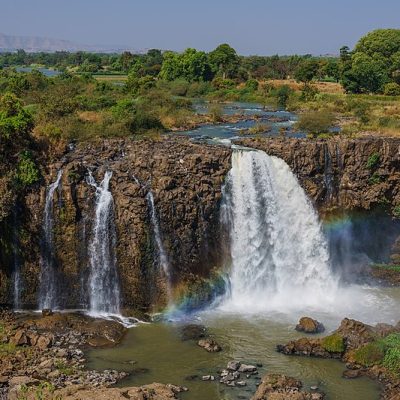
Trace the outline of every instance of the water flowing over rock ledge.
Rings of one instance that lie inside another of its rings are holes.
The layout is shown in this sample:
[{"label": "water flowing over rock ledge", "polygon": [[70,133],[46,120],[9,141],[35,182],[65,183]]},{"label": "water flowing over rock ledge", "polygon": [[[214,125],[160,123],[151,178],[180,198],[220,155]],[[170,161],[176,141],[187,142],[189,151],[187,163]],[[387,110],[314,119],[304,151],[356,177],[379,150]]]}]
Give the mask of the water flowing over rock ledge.
[{"label": "water flowing over rock ledge", "polygon": [[[167,136],[159,140],[109,140],[73,147],[59,159],[47,165],[46,183],[34,189],[16,205],[16,213],[4,223],[1,232],[2,240],[10,245],[2,247],[0,258],[0,304],[37,308],[40,283],[40,261],[42,256],[43,224],[47,189],[55,182],[59,170],[63,170],[61,181],[53,194],[52,242],[56,268],[58,303],[55,308],[87,308],[89,304],[87,285],[89,277],[89,247],[92,237],[96,195],[96,189],[87,183],[88,170],[92,171],[94,178],[99,184],[107,171],[111,171],[110,189],[114,202],[114,214],[117,242],[116,252],[123,307],[148,311],[168,304],[169,288],[159,258],[159,244],[155,239],[153,224],[156,217],[163,247],[168,258],[171,282],[180,297],[184,296],[187,287],[198,288],[207,299],[207,290],[202,290],[202,283],[222,267],[227,236],[222,230],[219,212],[223,184],[231,166],[231,148],[195,143],[184,137]],[[391,213],[400,203],[400,165],[399,154],[400,140],[387,138],[314,140],[285,138],[249,138],[238,141],[242,145],[263,150],[267,153],[282,158],[291,168],[321,214],[333,210],[370,209],[383,206]],[[152,215],[149,192],[153,200],[156,214]],[[13,251],[12,239],[19,244],[18,252]]]},{"label": "water flowing over rock ledge", "polygon": [[359,139],[333,138],[329,140],[317,139],[271,138],[251,138],[240,140],[237,144],[265,151],[268,155],[273,155],[283,159],[297,176],[301,184],[320,211],[332,209],[347,210],[364,209],[368,210],[378,206],[389,206],[393,208],[400,204],[400,139],[394,138],[365,138]]}]

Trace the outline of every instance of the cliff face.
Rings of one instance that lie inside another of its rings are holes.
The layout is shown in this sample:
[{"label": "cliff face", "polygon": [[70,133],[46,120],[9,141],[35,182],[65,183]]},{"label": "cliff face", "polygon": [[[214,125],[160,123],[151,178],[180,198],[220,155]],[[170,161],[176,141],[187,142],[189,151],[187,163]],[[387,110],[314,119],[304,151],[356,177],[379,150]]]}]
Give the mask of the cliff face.
[{"label": "cliff face", "polygon": [[[55,192],[53,201],[55,262],[57,273],[59,303],[61,307],[75,307],[87,304],[88,248],[92,235],[95,200],[95,189],[85,181],[89,169],[92,173],[99,184],[107,171],[113,171],[110,187],[114,200],[115,225],[117,237],[116,251],[123,302],[126,307],[149,309],[152,304],[165,304],[165,280],[154,257],[155,247],[154,234],[151,223],[149,204],[146,198],[148,191],[152,191],[164,244],[173,272],[172,279],[176,285],[197,276],[207,277],[212,268],[221,264],[219,246],[219,205],[222,183],[230,167],[230,150],[222,147],[199,145],[180,138],[157,141],[106,141],[101,144],[81,146],[66,154],[62,160],[50,165],[46,185],[28,195],[18,222],[20,235],[19,241],[22,252],[19,256],[22,288],[21,296],[22,304],[36,306],[38,296],[43,213],[47,185],[54,181],[59,169],[63,170],[61,184]],[[1,267],[2,274],[0,303],[10,303],[12,299],[12,271],[15,267],[12,253]]]},{"label": "cliff face", "polygon": [[268,154],[284,159],[297,176],[302,186],[321,212],[333,209],[348,210],[363,209],[368,210],[377,206],[389,206],[393,209],[400,204],[400,139],[384,138],[349,139],[344,138],[327,140],[316,140],[281,138],[271,139],[244,139],[240,141],[241,145],[262,150]]},{"label": "cliff face", "polygon": [[[46,182],[29,192],[0,226],[0,304],[13,304],[15,270],[20,270],[21,306],[37,307],[43,240],[43,215],[46,197],[46,189],[56,178],[58,170],[63,169],[61,184],[55,192],[52,204],[53,210],[54,262],[58,287],[59,307],[86,307],[88,300],[89,255],[88,251],[92,236],[95,206],[95,188],[86,182],[89,169],[98,184],[107,170],[113,172],[109,187],[114,199],[114,215],[117,240],[116,253],[123,305],[128,308],[148,310],[166,303],[166,282],[157,260],[157,251],[147,193],[152,192],[163,242],[171,266],[173,286],[177,288],[199,284],[198,289],[202,291],[201,283],[222,265],[224,239],[219,222],[219,209],[223,181],[230,168],[231,148],[192,143],[185,138],[173,137],[156,141],[110,140],[97,144],[83,145],[69,151],[58,161],[47,165]],[[286,161],[298,177],[299,181],[322,214],[335,210],[367,210],[384,205],[392,213],[400,203],[400,166],[399,153],[400,139],[361,139],[317,140],[264,138],[240,140],[241,145],[263,150]]]}]

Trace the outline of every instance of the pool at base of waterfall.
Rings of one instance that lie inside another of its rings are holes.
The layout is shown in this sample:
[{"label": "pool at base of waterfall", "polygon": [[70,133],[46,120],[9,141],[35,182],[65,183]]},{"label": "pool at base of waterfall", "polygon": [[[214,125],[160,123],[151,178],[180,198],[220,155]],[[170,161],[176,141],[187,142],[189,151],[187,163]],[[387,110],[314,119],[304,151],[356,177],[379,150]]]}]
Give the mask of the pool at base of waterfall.
[{"label": "pool at base of waterfall", "polygon": [[[339,361],[304,357],[286,356],[276,351],[276,346],[305,335],[294,331],[295,324],[277,313],[274,317],[237,314],[218,311],[209,311],[200,314],[192,319],[139,325],[129,330],[124,340],[118,347],[92,350],[87,354],[88,367],[96,369],[114,369],[129,372],[130,376],[118,384],[122,387],[149,384],[153,382],[170,383],[185,386],[190,390],[182,395],[182,399],[201,400],[219,400],[250,399],[256,391],[259,380],[265,373],[280,373],[297,378],[303,381],[305,391],[314,386],[326,393],[328,400],[377,400],[379,396],[379,384],[365,377],[349,380],[341,378],[346,366]],[[238,360],[244,363],[260,364],[259,373],[248,378],[243,373],[241,378],[248,384],[244,387],[229,387],[219,382],[218,373],[232,360]],[[218,353],[208,353],[197,345],[195,341],[182,341],[180,334],[181,326],[190,323],[204,324],[213,338],[221,345],[223,350]],[[328,318],[327,327],[329,331],[339,324],[339,319],[332,320]],[[216,377],[215,381],[201,381],[204,375],[212,375]]]}]

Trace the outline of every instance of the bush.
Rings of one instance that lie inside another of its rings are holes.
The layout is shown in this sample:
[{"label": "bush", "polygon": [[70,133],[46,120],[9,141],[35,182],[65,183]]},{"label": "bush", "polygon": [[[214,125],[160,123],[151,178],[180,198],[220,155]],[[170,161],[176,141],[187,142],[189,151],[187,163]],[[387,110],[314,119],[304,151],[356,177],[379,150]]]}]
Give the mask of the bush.
[{"label": "bush", "polygon": [[374,154],[370,155],[367,161],[366,167],[371,170],[375,169],[379,166],[380,162],[380,157],[379,153],[372,153]]},{"label": "bush", "polygon": [[259,85],[258,81],[254,79],[250,79],[246,81],[246,88],[252,91],[256,91],[258,89]]},{"label": "bush", "polygon": [[163,130],[164,128],[160,120],[156,117],[148,113],[144,112],[137,112],[133,119],[129,122],[129,128],[130,132],[137,134],[138,133],[142,133],[147,130]]},{"label": "bush", "polygon": [[208,108],[208,112],[213,122],[220,122],[222,121],[223,111],[222,106],[219,104],[210,104]]},{"label": "bush", "polygon": [[385,95],[392,96],[400,96],[400,85],[394,82],[390,82],[392,83],[388,83],[384,86],[384,90],[383,91]]},{"label": "bush", "polygon": [[283,85],[276,89],[275,93],[274,93],[277,98],[277,102],[279,107],[286,109],[288,100],[293,92],[293,90],[287,85]]},{"label": "bush", "polygon": [[323,338],[322,341],[322,346],[326,351],[334,353],[343,353],[345,350],[345,346],[343,338],[338,334],[333,334],[331,335]]},{"label": "bush", "polygon": [[379,364],[383,361],[384,357],[384,347],[382,343],[378,342],[373,342],[365,345],[355,351],[354,356],[355,359],[358,364],[368,367]]},{"label": "bush", "polygon": [[18,182],[24,186],[28,186],[32,184],[37,182],[40,178],[40,174],[38,169],[33,159],[32,155],[29,151],[25,151],[20,154],[20,160],[17,166],[16,178]]},{"label": "bush", "polygon": [[315,111],[311,112],[308,112],[300,115],[298,122],[296,124],[296,128],[303,131],[316,135],[323,133],[328,133],[330,128],[333,126],[335,120],[334,116],[330,112],[322,111]]},{"label": "bush", "polygon": [[307,84],[306,85],[305,84],[301,93],[300,99],[303,101],[307,102],[315,100],[316,96],[320,93],[319,92],[314,86]]},{"label": "bush", "polygon": [[400,205],[396,205],[393,209],[392,214],[393,212],[393,214],[396,218],[400,218]]}]

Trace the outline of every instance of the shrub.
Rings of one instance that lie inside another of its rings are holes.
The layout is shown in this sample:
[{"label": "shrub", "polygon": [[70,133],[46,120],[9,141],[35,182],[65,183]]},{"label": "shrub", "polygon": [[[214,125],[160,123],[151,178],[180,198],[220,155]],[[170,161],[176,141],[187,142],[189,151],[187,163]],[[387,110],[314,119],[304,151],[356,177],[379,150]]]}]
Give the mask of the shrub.
[{"label": "shrub", "polygon": [[259,85],[258,81],[254,79],[250,79],[246,81],[246,88],[252,91],[256,91],[258,89]]},{"label": "shrub", "polygon": [[327,133],[334,123],[335,118],[330,112],[322,111],[311,111],[313,112],[308,112],[300,115],[298,122],[296,124],[296,128],[300,130],[305,131],[317,135],[323,133]]},{"label": "shrub", "polygon": [[146,112],[137,112],[133,119],[129,123],[129,128],[130,132],[135,133],[142,133],[147,130],[163,130],[164,128],[160,120],[156,117]]},{"label": "shrub", "polygon": [[366,167],[371,170],[375,169],[379,166],[380,162],[380,157],[379,153],[374,153],[370,155],[367,161]]},{"label": "shrub", "polygon": [[189,88],[189,84],[187,81],[183,80],[177,80],[170,82],[170,91],[172,95],[177,96],[186,96]]},{"label": "shrub", "polygon": [[393,209],[392,214],[393,212],[393,214],[396,218],[400,218],[400,205],[396,205]]},{"label": "shrub", "polygon": [[221,122],[222,120],[223,112],[222,108],[220,104],[210,104],[208,108],[208,112],[213,122]]},{"label": "shrub", "polygon": [[378,342],[373,342],[365,345],[355,351],[354,356],[355,359],[358,364],[369,367],[374,365],[379,364],[383,361],[384,355],[384,347],[382,343]]},{"label": "shrub", "polygon": [[282,85],[275,91],[275,95],[277,98],[277,102],[279,107],[286,109],[288,100],[293,92],[293,90],[287,85]]},{"label": "shrub", "polygon": [[248,133],[251,134],[259,134],[267,132],[271,130],[271,126],[267,124],[261,123],[257,123],[252,127],[248,129]]},{"label": "shrub", "polygon": [[381,177],[376,172],[368,179],[368,183],[371,185],[378,184],[381,182]]},{"label": "shrub", "polygon": [[400,85],[394,82],[389,82],[391,83],[387,83],[384,87],[384,94],[390,96],[400,96]]},{"label": "shrub", "polygon": [[341,353],[345,351],[345,346],[343,338],[338,334],[333,334],[331,335],[323,338],[322,341],[322,346],[326,351],[334,353]]},{"label": "shrub", "polygon": [[384,338],[382,342],[386,349],[385,354],[382,365],[387,368],[390,372],[396,375],[400,375],[400,333],[393,333]]},{"label": "shrub", "polygon": [[313,86],[308,84],[304,86],[300,97],[301,100],[306,102],[315,100],[316,95],[318,95],[319,91]]},{"label": "shrub", "polygon": [[24,186],[28,186],[32,184],[37,182],[40,178],[40,174],[38,169],[33,159],[32,154],[28,151],[23,151],[20,155],[20,160],[17,166],[16,178],[18,182]]}]

